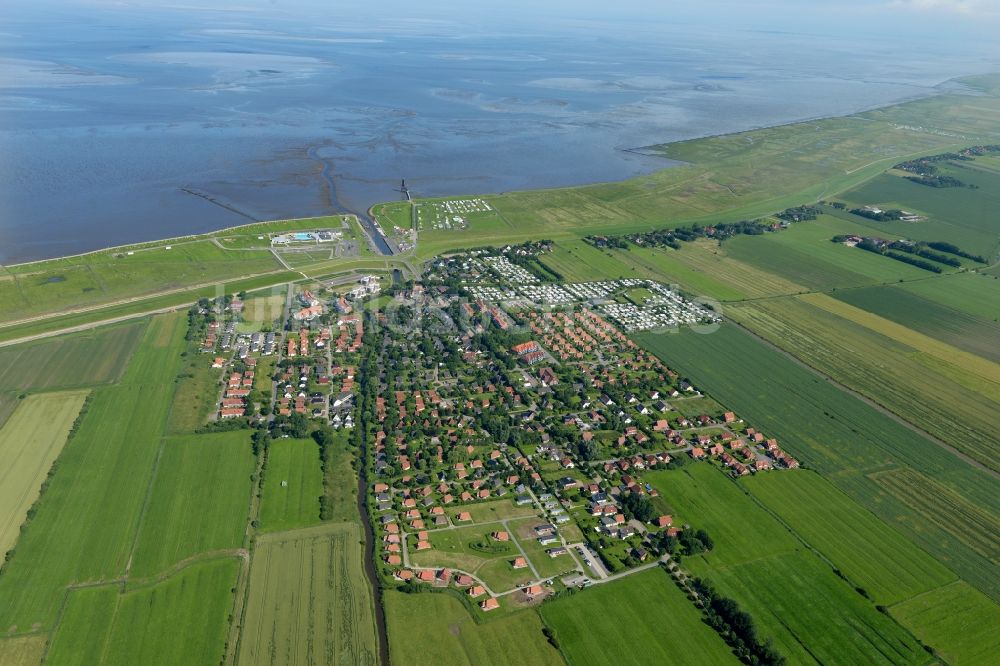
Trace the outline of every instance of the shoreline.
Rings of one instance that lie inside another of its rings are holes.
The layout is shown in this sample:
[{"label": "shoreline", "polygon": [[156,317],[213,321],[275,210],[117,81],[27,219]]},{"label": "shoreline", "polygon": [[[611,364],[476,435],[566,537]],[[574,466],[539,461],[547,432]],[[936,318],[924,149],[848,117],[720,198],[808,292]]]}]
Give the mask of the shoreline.
[{"label": "shoreline", "polygon": [[[968,95],[974,96],[977,90],[963,81],[975,74],[946,79],[929,88],[927,95],[912,95],[886,105],[874,105],[847,114],[809,117],[771,125],[760,125],[727,132],[699,135],[664,143],[651,143],[647,145],[613,149],[622,152],[634,153],[640,156],[670,160],[674,163],[639,175],[619,180],[595,181],[555,187],[541,187],[518,191],[533,192],[568,190],[597,185],[626,182],[635,178],[643,178],[659,172],[686,165],[685,161],[672,157],[665,151],[668,147],[703,140],[731,136],[768,129],[775,129],[807,123],[858,117],[862,114],[943,96],[963,94],[955,91],[944,91],[939,89],[949,83],[965,86]],[[353,216],[367,233],[360,214],[354,211],[343,211],[301,218],[295,217],[256,221],[183,236],[159,238],[103,247],[67,255],[60,255],[14,263],[0,263],[0,270],[7,268],[16,268],[53,261],[78,258],[115,251],[137,250],[170,242],[181,243],[210,239],[224,233],[236,231],[257,225],[269,225],[292,222],[313,220],[339,216]],[[506,194],[506,191],[483,193],[466,193],[419,198],[423,199],[445,199],[457,196],[495,196]],[[371,211],[377,206],[390,201],[382,201],[371,204],[367,211],[371,221]]]}]

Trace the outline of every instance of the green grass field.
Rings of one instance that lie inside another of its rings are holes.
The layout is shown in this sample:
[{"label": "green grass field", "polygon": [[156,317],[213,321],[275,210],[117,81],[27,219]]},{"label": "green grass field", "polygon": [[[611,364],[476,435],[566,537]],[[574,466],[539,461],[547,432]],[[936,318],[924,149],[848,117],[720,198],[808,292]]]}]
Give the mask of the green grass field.
[{"label": "green grass field", "polygon": [[289,532],[271,533],[258,538],[251,566],[249,598],[239,640],[238,664],[312,664],[374,665],[378,662],[373,603],[370,588],[362,568],[362,534],[357,524],[340,524],[323,525]]},{"label": "green grass field", "polygon": [[[920,296],[902,288],[884,287],[869,287],[861,289],[842,290],[835,294],[836,298],[956,347],[1000,364],[1000,323],[970,314],[961,310]],[[1000,305],[996,311],[1000,315]]]},{"label": "green grass field", "polygon": [[437,666],[441,664],[476,666],[483,664],[521,666],[526,664],[555,665],[563,663],[560,653],[549,644],[542,633],[542,623],[536,611],[528,609],[496,618],[487,617],[483,624],[476,623],[465,606],[451,594],[437,593],[408,594],[389,590],[384,595],[391,661],[396,664]]},{"label": "green grass field", "polygon": [[828,291],[837,288],[894,282],[900,279],[918,279],[927,277],[928,272],[901,262],[893,261],[830,241],[833,236],[852,233],[871,233],[870,229],[832,216],[822,215],[818,219],[794,224],[780,232],[756,236],[739,236],[723,243],[727,254],[735,259],[784,277],[811,290]]},{"label": "green grass field", "polygon": [[985,275],[968,273],[950,275],[922,281],[903,284],[900,288],[944,306],[961,310],[971,315],[993,321],[1000,320],[1000,314],[997,310],[996,303],[1000,298],[1000,279]]},{"label": "green grass field", "polygon": [[30,396],[21,401],[10,420],[0,428],[0,460],[5,461],[0,471],[0,551],[5,553],[16,543],[20,528],[52,465],[61,451],[71,427],[86,399],[87,391],[79,391],[50,393]]},{"label": "green grass field", "polygon": [[537,515],[538,511],[533,505],[517,506],[513,498],[503,498],[447,508],[446,513],[453,519],[459,513],[468,511],[475,523],[481,523]]},{"label": "green grass field", "polygon": [[867,396],[935,436],[994,469],[1000,469],[1000,440],[995,439],[996,423],[992,416],[1000,406],[1000,366],[825,295],[811,295],[798,298],[763,301],[728,307],[727,314],[756,333],[796,355],[801,360]]},{"label": "green grass field", "polygon": [[963,582],[958,581],[950,585],[934,590],[892,607],[891,614],[912,631],[924,642],[930,645],[951,664],[990,664],[1000,652],[1000,635],[994,630],[1000,622],[1000,606]]},{"label": "green grass field", "polygon": [[53,338],[0,349],[0,391],[26,391],[99,385],[113,382],[118,379],[142,336],[145,324],[142,320],[103,328],[89,332]]},{"label": "green grass field", "polygon": [[[707,464],[690,464],[679,470],[647,472],[642,479],[654,486],[676,516],[694,528],[706,530],[717,545],[712,551],[696,558],[711,567],[734,565],[800,549],[801,545],[784,526],[774,520],[758,505],[748,500],[743,490],[718,469]],[[747,530],[746,525],[754,525],[754,530]],[[685,563],[692,561],[686,557]]]},{"label": "green grass field", "polygon": [[184,318],[177,314],[152,319],[119,385],[95,388],[88,410],[75,437],[63,449],[58,468],[28,529],[22,535],[16,554],[0,574],[0,625],[19,633],[51,628],[67,584],[115,579],[124,573],[154,469],[171,400],[180,352],[184,349]]},{"label": "green grass field", "polygon": [[191,344],[192,352],[185,357],[179,373],[179,380],[169,414],[166,430],[167,434],[180,434],[192,432],[205,425],[217,410],[221,393],[222,370],[211,368],[211,360],[208,355],[194,352]]},{"label": "green grass field", "polygon": [[352,522],[359,520],[359,513],[357,505],[357,474],[352,465],[355,458],[355,451],[349,447],[347,430],[339,430],[335,436],[337,442],[331,450],[331,457],[324,481],[323,488],[329,513],[329,520],[336,522]]},{"label": "green grass field", "polygon": [[574,666],[614,664],[662,664],[675,663],[712,665],[738,662],[720,636],[702,621],[701,613],[663,570],[657,568],[612,583],[596,586],[573,595],[541,606],[540,613],[545,623],[552,629],[569,664]]},{"label": "green grass field", "polygon": [[[319,447],[312,439],[304,440],[283,439],[274,441],[269,447],[267,467],[265,475],[259,520],[261,530],[266,531],[286,530],[311,525],[319,522],[320,498],[323,492],[322,473],[320,466]],[[349,479],[341,479],[340,483],[349,484]]]},{"label": "green grass field", "polygon": [[880,470],[917,470],[966,500],[995,515],[999,510],[997,480],[974,468],[851,395],[836,388],[773,349],[731,326],[725,326],[709,336],[686,332],[674,335],[642,334],[635,338],[725,405],[771,436],[777,437],[782,446],[882,520],[949,567],[970,584],[997,600],[1000,596],[994,564],[947,531],[944,526],[956,518],[947,506],[909,506],[867,475]]},{"label": "green grass field", "polygon": [[[754,619],[762,635],[773,637],[775,645],[792,663],[897,664],[930,664],[931,658],[906,630],[875,609],[874,605],[833,574],[827,565],[811,553],[803,552],[782,554],[729,567],[697,572],[712,583],[723,594],[735,599]],[[746,529],[751,532],[755,526],[747,524]]]},{"label": "green grass field", "polygon": [[982,254],[988,258],[995,254],[998,244],[993,212],[1000,203],[1000,174],[946,164],[939,167],[940,174],[953,176],[965,183],[976,185],[979,189],[959,188],[937,188],[921,185],[892,174],[880,175],[861,186],[844,194],[844,198],[859,206],[877,204],[884,208],[899,208],[926,215],[928,219],[912,223],[899,221],[875,222],[860,218],[862,224],[870,228],[919,240],[950,242],[976,254]]},{"label": "green grass field", "polygon": [[0,282],[0,310],[5,321],[41,314],[56,313],[64,309],[95,305],[170,289],[180,288],[254,274],[278,272],[281,268],[269,251],[222,249],[206,239],[192,242],[164,243],[137,248],[132,256],[118,250],[7,267],[12,279]]},{"label": "green grass field", "polygon": [[242,545],[250,503],[251,479],[255,466],[248,435],[244,430],[226,433],[193,435],[165,439],[132,558],[131,575],[142,577],[154,575],[187,558],[203,552],[237,548]]},{"label": "green grass field", "polygon": [[878,604],[890,605],[955,581],[955,574],[835,487],[812,471],[797,470],[773,474],[759,474],[742,482],[747,489],[794,532],[833,563],[853,584],[863,587]]},{"label": "green grass field", "polygon": [[89,666],[93,664],[130,666],[134,664],[214,664],[221,660],[225,647],[228,616],[232,608],[231,589],[237,578],[238,560],[225,558],[195,564],[165,579],[127,589],[123,593],[115,585],[70,591],[62,618],[46,658],[45,664]]},{"label": "green grass field", "polygon": [[42,636],[25,636],[14,638],[0,638],[0,662],[6,666],[37,666],[41,664],[46,647],[46,638]]}]

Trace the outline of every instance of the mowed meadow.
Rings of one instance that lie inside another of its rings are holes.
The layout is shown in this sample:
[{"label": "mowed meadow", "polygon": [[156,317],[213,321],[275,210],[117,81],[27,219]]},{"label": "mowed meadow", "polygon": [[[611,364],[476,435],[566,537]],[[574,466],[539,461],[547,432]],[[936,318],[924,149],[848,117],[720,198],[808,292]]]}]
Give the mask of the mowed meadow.
[{"label": "mowed meadow", "polygon": [[[0,622],[5,629],[0,641],[0,656],[19,647],[28,664],[38,664],[38,654],[27,648],[41,643],[46,663],[96,664],[217,663],[224,654],[238,575],[248,560],[246,536],[255,464],[246,432],[165,436],[187,343],[184,315],[162,315],[127,326],[26,346],[29,354],[55,348],[63,361],[38,384],[46,388],[81,384],[79,376],[68,370],[76,362],[109,369],[95,378],[114,382],[88,389],[30,394],[3,426],[31,435],[25,428],[45,429],[60,446],[88,394],[86,409],[58,458],[58,464],[0,575]],[[21,410],[45,411],[23,424]],[[134,344],[110,345],[104,335],[125,342],[135,336]],[[33,453],[38,457],[55,455],[41,447]],[[112,359],[89,356],[101,349]]]},{"label": "mowed meadow", "polygon": [[[701,558],[703,565],[685,561],[695,573],[704,574],[746,606],[761,623],[774,616],[776,640],[793,650],[780,627],[806,621],[802,608],[813,607],[805,595],[796,604],[791,596],[817,584],[816,598],[828,599],[837,590],[856,606],[873,609],[881,605],[904,630],[935,649],[985,653],[997,646],[994,637],[981,632],[972,646],[969,638],[947,637],[940,624],[906,611],[915,600],[962,583],[957,592],[966,604],[996,613],[1000,589],[995,563],[998,553],[998,482],[995,476],[975,467],[758,340],[729,324],[714,333],[642,334],[637,339],[703,390],[777,440],[813,471],[782,472],[734,482],[718,471],[696,466],[718,475],[718,483],[709,478],[684,479],[687,471],[665,473],[656,486],[665,500],[715,537],[717,549]],[[830,632],[826,617],[835,617],[836,608],[824,609],[811,630],[802,625],[794,635],[812,650],[811,639],[822,643]],[[908,651],[882,646],[875,661],[903,661]],[[760,586],[758,579],[795,581],[795,588],[782,593],[780,584]],[[815,549],[824,559],[816,560],[800,547]],[[843,628],[850,633],[859,631],[847,617]]]}]

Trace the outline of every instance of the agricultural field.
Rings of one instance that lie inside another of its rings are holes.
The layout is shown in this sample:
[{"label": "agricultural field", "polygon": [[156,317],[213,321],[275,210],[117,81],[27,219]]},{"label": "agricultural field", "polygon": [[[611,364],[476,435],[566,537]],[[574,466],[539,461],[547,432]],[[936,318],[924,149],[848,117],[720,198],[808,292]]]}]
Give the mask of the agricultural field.
[{"label": "agricultural field", "polygon": [[193,352],[185,357],[179,375],[178,385],[169,414],[166,432],[170,434],[182,434],[192,432],[205,425],[218,408],[221,391],[222,370],[211,368],[211,361],[206,355]]},{"label": "agricultural field", "polygon": [[145,321],[138,321],[104,327],[85,333],[80,333],[27,343],[11,347],[0,348],[0,391],[27,391],[85,387],[111,383],[119,379],[122,372],[143,334]]},{"label": "agricultural field", "polygon": [[166,315],[151,319],[119,385],[96,388],[77,434],[67,443],[59,459],[59,469],[51,481],[28,529],[22,535],[15,553],[0,577],[0,625],[19,633],[51,628],[67,585],[118,578],[124,573],[154,470],[171,401],[180,353],[185,349],[183,315]]},{"label": "agricultural field", "polygon": [[42,662],[46,647],[46,637],[40,636],[32,636],[9,638],[0,638],[0,662],[6,666],[36,666]]},{"label": "agricultural field", "polygon": [[77,589],[70,592],[65,609],[45,661],[56,666],[64,664],[126,666],[137,664],[207,664],[220,662],[225,648],[228,616],[232,609],[231,589],[235,584],[239,564],[235,557],[196,563],[166,578],[138,584],[130,583],[123,592],[119,585]]},{"label": "agricultural field", "polygon": [[200,553],[238,548],[242,545],[250,503],[251,477],[256,466],[246,431],[233,431],[228,433],[192,435],[164,439],[162,448],[131,561],[130,575],[141,577],[152,576]]},{"label": "agricultural field", "polygon": [[569,664],[573,666],[615,664],[683,663],[712,665],[739,662],[716,632],[702,621],[701,613],[663,570],[658,567],[610,584],[595,586],[568,597],[544,604],[539,611],[546,625],[552,629]]},{"label": "agricultural field", "polygon": [[1000,599],[1000,586],[995,575],[995,565],[967,545],[955,539],[943,526],[955,518],[946,506],[927,507],[904,504],[866,473],[892,469],[917,470],[951,491],[994,515],[1000,511],[998,481],[850,394],[844,392],[782,354],[732,326],[725,326],[709,336],[685,331],[675,335],[640,334],[635,338],[719,401],[759,427],[766,435],[776,437],[783,447],[874,514],[943,563],[969,583],[994,599]]},{"label": "agricultural field", "polygon": [[[264,479],[259,521],[261,531],[276,531],[304,527],[319,522],[320,498],[323,493],[323,482],[318,445],[311,439],[303,440],[281,439],[272,442],[268,449],[267,464]],[[339,480],[346,485],[351,485],[350,476]]]},{"label": "agricultural field", "polygon": [[10,420],[0,428],[0,460],[5,461],[0,471],[0,552],[5,553],[14,546],[28,511],[37,498],[42,485],[65,443],[72,425],[83,405],[88,392],[79,390],[32,395],[20,402]]},{"label": "agricultural field", "polygon": [[809,365],[858,391],[935,436],[994,469],[999,466],[1000,440],[995,439],[996,423],[992,416],[1000,404],[1000,366],[826,295],[815,294],[792,299],[771,300],[731,306],[726,312],[736,321],[795,355]]},{"label": "agricultural field", "polygon": [[[706,530],[715,543],[715,548],[708,553],[683,560],[686,568],[694,561],[709,567],[733,566],[782,553],[800,550],[802,546],[785,527],[770,517],[765,510],[747,498],[745,492],[720,470],[710,464],[689,464],[678,470],[648,472],[642,478],[659,491],[661,497],[680,520],[697,528]],[[748,530],[746,525],[753,525],[755,530]]]},{"label": "agricultural field", "polygon": [[773,637],[775,646],[793,663],[900,664],[928,664],[934,662],[911,634],[887,616],[877,611],[874,605],[832,573],[828,566],[812,553],[787,553],[742,564],[737,567],[724,567],[701,573],[719,592],[736,600],[753,617],[761,635]]},{"label": "agricultural field", "polygon": [[950,242],[966,250],[991,258],[995,255],[998,245],[994,212],[1000,203],[1000,174],[949,163],[940,163],[938,167],[940,175],[956,177],[964,183],[977,186],[975,190],[966,187],[938,188],[925,186],[890,173],[880,175],[861,186],[843,194],[842,198],[858,206],[875,204],[884,209],[897,208],[927,216],[925,220],[918,222],[905,222],[901,221],[877,222],[858,217],[859,222],[873,230],[903,236],[917,240]]},{"label": "agricultural field", "polygon": [[902,601],[954,581],[955,574],[814,472],[805,469],[778,474],[759,474],[741,482],[750,493],[808,544],[832,562],[852,583],[865,589],[876,603],[888,605]]},{"label": "agricultural field", "polygon": [[934,647],[937,653],[953,664],[986,664],[991,662],[1000,651],[1000,636],[995,629],[1000,623],[1000,606],[963,582],[959,581],[952,584],[929,592],[891,607],[890,614],[924,642]]},{"label": "agricultural field", "polygon": [[283,664],[326,663],[350,665],[374,664],[378,663],[373,603],[371,591],[363,570],[360,528],[355,524],[339,524],[323,525],[289,532],[271,533],[258,537],[251,565],[249,596],[238,648],[238,664]]},{"label": "agricultural field", "polygon": [[[957,348],[1000,364],[1000,325],[997,321],[976,316],[955,308],[927,299],[899,287],[869,287],[860,289],[841,290],[834,295],[838,299]],[[996,312],[1000,315],[1000,305],[996,305]]]},{"label": "agricultural field", "polygon": [[944,306],[960,310],[970,315],[996,322],[1000,317],[996,304],[1000,299],[1000,279],[991,276],[969,273],[965,273],[936,277],[938,278],[902,284],[899,288]]},{"label": "agricultural field", "polygon": [[750,264],[762,270],[782,276],[811,290],[828,291],[841,288],[927,278],[928,272],[901,262],[894,261],[831,241],[834,236],[853,233],[870,234],[871,230],[855,223],[827,215],[821,215],[815,220],[796,223],[779,232],[755,236],[742,235],[728,240],[722,245],[726,254],[736,260]]},{"label": "agricultural field", "polygon": [[537,613],[530,609],[477,622],[463,603],[451,593],[430,593],[408,594],[390,590],[385,593],[384,599],[388,629],[390,654],[393,663],[421,666],[493,664],[497,666],[554,665],[564,664],[561,654],[550,645],[542,632],[543,626]]},{"label": "agricultural field", "polygon": [[358,520],[357,496],[357,474],[353,467],[355,452],[349,447],[347,430],[339,430],[335,436],[338,443],[330,451],[331,455],[323,485],[323,490],[328,511],[328,520],[338,522],[348,522]]}]

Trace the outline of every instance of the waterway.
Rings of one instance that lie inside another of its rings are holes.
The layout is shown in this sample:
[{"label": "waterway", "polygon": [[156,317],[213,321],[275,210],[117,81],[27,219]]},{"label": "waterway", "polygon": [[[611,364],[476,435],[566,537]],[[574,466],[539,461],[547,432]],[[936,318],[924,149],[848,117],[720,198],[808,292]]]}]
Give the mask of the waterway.
[{"label": "waterway", "polygon": [[415,196],[483,193],[618,180],[669,166],[669,161],[631,150],[649,144],[843,113],[936,93],[935,84],[951,76],[994,68],[984,49],[963,57],[917,48],[901,59],[891,37],[849,39],[652,20],[595,21],[486,15],[481,3],[412,5],[398,2],[389,13],[382,3],[325,3],[304,13],[302,1],[218,3],[203,8],[145,0],[133,6],[85,0],[2,3],[0,15],[0,264],[63,255],[113,245],[207,231],[249,221],[352,211],[362,217],[375,202],[397,199],[402,177]]}]

